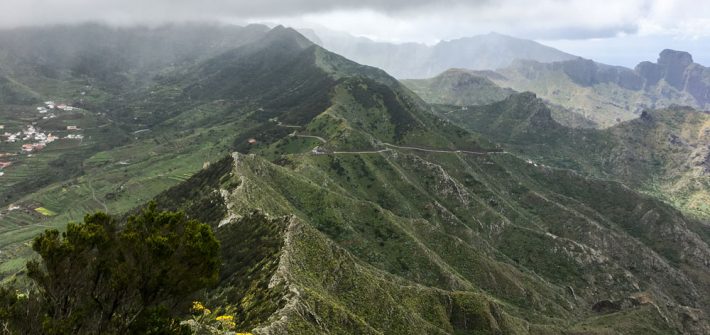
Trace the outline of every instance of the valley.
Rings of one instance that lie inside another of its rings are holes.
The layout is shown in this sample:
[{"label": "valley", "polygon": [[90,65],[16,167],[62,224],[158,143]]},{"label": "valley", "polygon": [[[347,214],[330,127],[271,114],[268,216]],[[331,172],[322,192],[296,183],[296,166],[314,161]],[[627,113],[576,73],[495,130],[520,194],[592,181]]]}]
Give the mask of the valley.
[{"label": "valley", "polygon": [[[6,132],[0,151],[8,153],[0,182],[0,275],[5,283],[25,280],[25,261],[37,258],[30,247],[32,238],[49,227],[64,230],[67,223],[80,221],[88,212],[103,211],[126,217],[154,200],[160,209],[183,211],[187,217],[209,224],[220,243],[221,269],[217,283],[195,294],[207,305],[230,312],[236,328],[259,334],[705,334],[710,332],[710,254],[708,154],[710,114],[681,106],[644,111],[613,125],[560,103],[552,106],[547,96],[504,88],[495,73],[453,70],[431,80],[398,81],[383,70],[357,63],[325,49],[289,27],[178,26],[119,30],[70,27],[52,33],[93,35],[87,48],[78,43],[72,51],[89,60],[74,64],[65,49],[7,48],[18,52],[0,64],[18,98],[0,105],[0,122]],[[22,144],[45,143],[41,150],[22,153]],[[29,135],[31,126],[33,139],[9,141],[12,134]],[[73,106],[72,110],[44,107],[50,102]],[[38,28],[23,32],[29,36],[51,34]]]}]

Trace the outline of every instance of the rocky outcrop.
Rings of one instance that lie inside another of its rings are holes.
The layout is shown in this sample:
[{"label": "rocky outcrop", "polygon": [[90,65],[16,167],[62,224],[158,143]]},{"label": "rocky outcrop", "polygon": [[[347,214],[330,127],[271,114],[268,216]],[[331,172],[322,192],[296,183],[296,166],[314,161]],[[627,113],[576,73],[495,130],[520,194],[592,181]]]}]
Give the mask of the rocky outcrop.
[{"label": "rocky outcrop", "polygon": [[645,62],[640,63],[634,70],[645,82],[644,87],[648,90],[653,89],[662,81],[679,91],[687,93],[696,101],[699,107],[704,108],[710,101],[710,69],[693,62],[692,55],[686,52],[667,49],[660,53],[657,63]]},{"label": "rocky outcrop", "polygon": [[603,83],[611,83],[616,84],[625,89],[638,90],[644,89],[651,90],[655,88],[661,80],[677,90],[686,92],[693,96],[701,107],[710,101],[710,70],[694,62],[691,53],[666,49],[660,53],[657,63],[647,62],[639,63],[634,70],[621,67],[609,66],[597,63],[591,60],[581,58],[552,64],[552,68],[559,68],[575,83],[582,86],[590,86]]},{"label": "rocky outcrop", "polygon": [[660,81],[661,77],[661,72],[660,68],[657,64],[647,61],[645,61],[638,64],[635,68],[635,72],[638,73],[641,77],[645,79],[645,86],[651,86],[655,85]]},{"label": "rocky outcrop", "polygon": [[[604,88],[593,92],[604,92],[599,100],[608,101],[611,108],[618,107],[628,110],[646,108],[658,108],[675,104],[688,105],[695,108],[710,109],[710,69],[694,62],[692,55],[686,52],[666,49],[661,52],[656,63],[646,61],[638,64],[634,69],[597,63],[591,60],[580,58],[547,64],[533,61],[518,61],[508,68],[501,71],[504,73],[518,75],[528,81],[522,89],[536,91],[546,98],[551,98],[547,92],[553,91],[552,97],[565,89],[554,89],[548,86],[550,82],[555,83],[555,74],[564,74],[571,82],[584,88],[593,88],[599,85],[612,85],[611,90],[623,89],[632,94],[637,92],[642,94],[643,99],[639,100],[638,96],[627,101],[620,100],[615,94],[609,95]],[[490,78],[503,86],[507,84],[516,89],[521,89],[508,80]]]},{"label": "rocky outcrop", "polygon": [[679,90],[683,90],[685,81],[685,71],[693,62],[692,56],[686,52],[670,50],[671,49],[665,49],[660,54],[657,64],[661,71],[661,74],[667,83]]}]

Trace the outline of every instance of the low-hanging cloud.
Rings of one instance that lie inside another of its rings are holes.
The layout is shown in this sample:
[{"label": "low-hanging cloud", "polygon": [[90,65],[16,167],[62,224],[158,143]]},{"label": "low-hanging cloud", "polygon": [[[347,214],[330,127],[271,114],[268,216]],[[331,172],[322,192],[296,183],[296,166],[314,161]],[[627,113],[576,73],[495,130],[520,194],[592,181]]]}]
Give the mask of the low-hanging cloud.
[{"label": "low-hanging cloud", "polygon": [[228,19],[248,19],[258,17],[293,17],[307,14],[320,13],[337,10],[355,10],[368,9],[393,14],[412,12],[424,7],[439,6],[446,6],[463,3],[474,6],[488,2],[485,0],[464,1],[460,0],[391,0],[387,1],[375,0],[251,0],[3,0],[0,4],[0,26],[14,26],[92,21],[106,22],[116,24],[146,24],[179,21],[223,20]]},{"label": "low-hanging cloud", "polygon": [[579,39],[602,38],[634,34],[654,34],[697,35],[710,34],[710,4],[693,0],[600,0],[596,1],[578,0],[457,0],[194,0],[1,0],[0,5],[0,28],[41,25],[92,22],[102,22],[115,25],[158,25],[171,22],[200,21],[213,21],[234,23],[255,22],[276,22],[299,26],[322,26],[387,41],[419,41],[428,42],[494,31],[535,39]]}]

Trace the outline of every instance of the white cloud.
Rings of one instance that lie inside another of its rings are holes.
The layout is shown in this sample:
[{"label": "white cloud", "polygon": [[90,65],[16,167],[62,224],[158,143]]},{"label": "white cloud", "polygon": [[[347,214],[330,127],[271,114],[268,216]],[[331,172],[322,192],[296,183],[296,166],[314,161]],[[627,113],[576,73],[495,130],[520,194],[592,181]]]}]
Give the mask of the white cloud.
[{"label": "white cloud", "polygon": [[648,14],[639,21],[639,35],[667,35],[685,38],[697,38],[710,36],[710,2],[705,1],[683,0],[655,0]]},{"label": "white cloud", "polygon": [[264,21],[285,23],[295,26],[322,26],[384,41],[418,41],[431,43],[440,40],[472,35],[494,31],[527,38],[553,40],[583,40],[595,38],[611,38],[630,35],[653,36],[657,35],[690,38],[698,38],[710,35],[710,1],[686,0],[535,0],[327,0],[59,0],[0,0],[0,27],[27,25],[97,21],[121,25],[140,24],[159,24],[176,21],[213,21],[236,22]]}]

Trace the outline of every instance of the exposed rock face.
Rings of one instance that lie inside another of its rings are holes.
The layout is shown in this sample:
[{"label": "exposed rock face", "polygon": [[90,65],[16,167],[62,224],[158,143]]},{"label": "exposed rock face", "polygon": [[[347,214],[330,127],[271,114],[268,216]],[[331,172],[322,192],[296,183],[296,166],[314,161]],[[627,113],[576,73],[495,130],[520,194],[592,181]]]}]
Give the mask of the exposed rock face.
[{"label": "exposed rock face", "polygon": [[645,62],[638,64],[634,70],[621,67],[616,67],[595,63],[594,61],[580,58],[559,63],[558,65],[569,78],[576,83],[583,86],[590,86],[601,83],[614,83],[626,89],[637,90],[654,87],[662,79],[675,89],[689,92],[702,106],[710,100],[710,90],[708,89],[710,72],[707,68],[693,62],[692,55],[686,52],[666,49],[660,53],[657,63]]},{"label": "exposed rock face", "polygon": [[672,87],[680,91],[690,94],[701,108],[710,102],[710,69],[707,68],[693,62],[692,55],[686,52],[666,49],[660,53],[657,63],[644,62],[639,64],[635,70],[645,81],[645,87],[650,90],[662,80]]},{"label": "exposed rock face", "polygon": [[661,72],[660,68],[657,64],[647,61],[645,61],[640,63],[636,66],[635,71],[637,73],[646,80],[646,86],[651,86],[655,85],[660,81],[661,77]]},{"label": "exposed rock face", "polygon": [[[656,63],[646,61],[638,64],[633,70],[628,68],[597,63],[591,60],[580,58],[547,64],[533,61],[517,61],[511,67],[504,69],[502,73],[513,73],[521,76],[532,83],[527,83],[524,88],[528,90],[535,90],[535,82],[551,73],[563,73],[574,83],[587,89],[602,84],[611,84],[623,89],[644,94],[646,100],[641,107],[657,108],[674,104],[683,105],[689,105],[695,108],[706,109],[710,108],[710,69],[694,62],[692,55],[686,52],[666,49],[661,52]],[[541,80],[541,88],[539,92],[544,96],[549,83]],[[636,102],[628,101],[627,111]],[[616,101],[612,105],[622,106],[623,102]],[[505,80],[490,78],[495,81],[505,82]],[[510,87],[520,89],[514,85]]]},{"label": "exposed rock face", "polygon": [[580,58],[575,60],[563,62],[562,64],[562,68],[564,72],[568,76],[576,83],[580,85],[587,86],[593,85],[597,81],[596,74],[598,70],[596,63],[590,60]]},{"label": "exposed rock face", "polygon": [[686,52],[685,52],[666,49],[661,52],[657,63],[660,68],[664,79],[672,86],[679,90],[683,90],[685,81],[685,71],[693,62],[692,56]]},{"label": "exposed rock face", "polygon": [[694,97],[697,101],[705,104],[710,103],[710,69],[697,64],[692,64],[686,68],[685,75],[685,90]]}]

